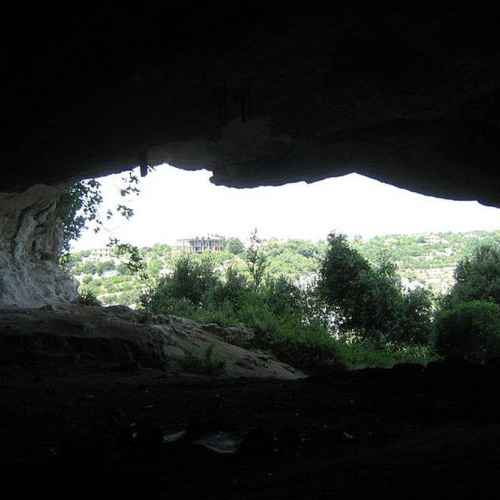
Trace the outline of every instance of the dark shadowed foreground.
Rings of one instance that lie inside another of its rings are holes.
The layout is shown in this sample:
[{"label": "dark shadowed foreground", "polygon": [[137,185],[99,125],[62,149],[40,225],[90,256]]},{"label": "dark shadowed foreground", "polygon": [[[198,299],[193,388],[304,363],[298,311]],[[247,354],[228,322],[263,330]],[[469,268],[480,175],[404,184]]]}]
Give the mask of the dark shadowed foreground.
[{"label": "dark shadowed foreground", "polygon": [[74,369],[13,366],[1,371],[0,410],[2,417],[0,458],[5,479],[14,482],[18,493],[34,488],[38,495],[45,491],[56,497],[70,498],[81,492],[96,498],[119,498],[128,493],[157,498],[329,498],[379,493],[400,498],[447,497],[495,498],[500,455],[500,413],[496,385],[500,372],[500,367],[432,363],[426,369],[405,364],[390,370],[377,369],[340,373],[294,381],[280,381],[237,379],[215,381],[201,375],[176,379],[160,370],[124,366],[76,373]]}]

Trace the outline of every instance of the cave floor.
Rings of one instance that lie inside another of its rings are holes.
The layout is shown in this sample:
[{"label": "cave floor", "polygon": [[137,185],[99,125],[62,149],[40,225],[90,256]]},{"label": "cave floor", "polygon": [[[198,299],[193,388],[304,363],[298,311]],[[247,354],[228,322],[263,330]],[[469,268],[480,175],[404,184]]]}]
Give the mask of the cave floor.
[{"label": "cave floor", "polygon": [[[106,489],[115,494],[136,492],[174,498],[325,498],[382,492],[385,497],[420,498],[427,496],[468,498],[497,498],[500,467],[500,406],[498,400],[499,367],[437,366],[427,369],[406,365],[389,370],[376,369],[332,374],[298,381],[210,380],[201,376],[178,378],[163,371],[122,367],[74,372],[60,368],[57,373],[11,366],[0,368],[0,454],[4,479],[13,480],[19,489],[35,487],[39,493],[46,488],[54,495],[87,491],[102,494]],[[238,444],[235,453],[221,453],[195,443],[199,438],[218,432],[228,433]]]}]

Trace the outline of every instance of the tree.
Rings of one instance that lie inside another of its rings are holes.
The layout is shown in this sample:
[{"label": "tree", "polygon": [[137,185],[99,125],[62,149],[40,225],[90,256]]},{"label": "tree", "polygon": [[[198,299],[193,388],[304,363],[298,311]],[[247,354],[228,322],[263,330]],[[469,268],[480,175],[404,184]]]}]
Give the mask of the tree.
[{"label": "tree", "polygon": [[325,302],[331,306],[338,320],[339,328],[346,330],[364,328],[364,322],[361,318],[361,301],[367,294],[366,281],[363,276],[370,271],[369,262],[354,249],[348,245],[345,235],[332,233],[328,237],[328,249],[319,271],[318,289]]},{"label": "tree", "polygon": [[245,251],[245,247],[241,240],[237,238],[230,238],[226,241],[225,248],[226,250],[234,255],[240,255],[244,253]]},{"label": "tree", "polygon": [[427,343],[431,339],[432,333],[432,324],[430,320],[433,313],[433,296],[430,290],[422,287],[418,287],[407,292],[404,296],[403,306],[404,308],[402,318],[400,331],[402,335],[402,340],[412,343],[419,344]]},{"label": "tree", "polygon": [[386,339],[399,342],[413,342],[422,343],[429,340],[430,330],[430,297],[428,293],[418,292],[404,293],[400,280],[396,272],[396,267],[386,255],[382,255],[377,265],[373,266],[355,249],[349,245],[345,236],[333,233],[328,236],[328,249],[320,268],[318,287],[319,294],[332,309],[337,319],[337,327],[340,332],[354,332],[363,337],[378,339]]},{"label": "tree", "polygon": [[[68,256],[71,242],[79,239],[84,231],[93,223],[96,234],[102,228],[103,222],[100,210],[103,200],[100,182],[96,179],[89,179],[79,181],[69,186],[61,196],[57,207],[58,215],[62,222],[63,232],[62,256]],[[132,194],[139,195],[139,179],[131,170],[126,177],[122,177],[123,186],[120,191],[121,196],[125,197]],[[134,210],[123,204],[117,204],[115,211],[109,209],[106,213],[106,220],[111,219],[116,212],[128,220],[134,215]]]},{"label": "tree", "polygon": [[97,274],[101,276],[104,272],[113,270],[115,269],[115,265],[113,261],[101,261],[97,262],[96,266],[96,270]]},{"label": "tree", "polygon": [[265,276],[268,265],[268,261],[262,251],[261,246],[262,241],[258,236],[257,227],[251,232],[250,239],[250,243],[246,253],[246,263],[253,282],[254,288],[257,290],[260,286]]},{"label": "tree", "polygon": [[123,262],[131,275],[138,275],[141,280],[148,281],[149,277],[143,255],[138,247],[129,243],[124,243],[115,238],[111,238],[108,244],[108,247],[112,248],[116,256],[125,258],[127,259]]},{"label": "tree", "polygon": [[62,250],[63,254],[68,254],[70,249],[70,243],[75,240],[79,239],[82,233],[87,227],[90,222],[96,221],[96,232],[103,223],[98,216],[98,211],[103,200],[100,182],[95,179],[90,179],[77,182],[71,185],[61,196],[58,205],[58,214],[62,221],[63,231],[63,243]]},{"label": "tree", "polygon": [[175,264],[172,276],[166,276],[160,279],[154,288],[145,294],[143,298],[143,305],[148,309],[154,311],[161,311],[162,304],[168,304],[173,300],[185,300],[195,306],[200,306],[205,296],[216,284],[218,280],[212,262],[209,258],[205,258],[200,261],[195,260],[191,255],[187,254],[179,257]]},{"label": "tree", "polygon": [[455,270],[454,274],[456,282],[444,300],[445,307],[462,302],[474,300],[488,300],[500,305],[500,243],[495,242],[480,245],[475,249],[470,257],[466,257],[459,261]]},{"label": "tree", "polygon": [[470,361],[481,362],[500,356],[500,306],[490,301],[478,300],[474,300],[466,302],[457,303],[437,313],[435,323],[435,348],[441,354],[449,357],[466,359]]}]

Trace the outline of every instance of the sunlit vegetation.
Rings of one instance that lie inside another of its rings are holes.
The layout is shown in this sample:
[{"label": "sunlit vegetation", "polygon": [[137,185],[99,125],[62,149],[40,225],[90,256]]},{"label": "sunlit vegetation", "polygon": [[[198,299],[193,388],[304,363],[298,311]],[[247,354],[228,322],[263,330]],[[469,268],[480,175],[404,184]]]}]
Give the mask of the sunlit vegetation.
[{"label": "sunlit vegetation", "polygon": [[353,245],[360,253],[373,263],[381,252],[385,252],[397,266],[398,272],[402,279],[408,282],[417,282],[434,290],[439,293],[445,293],[454,283],[454,270],[459,260],[473,252],[475,248],[485,244],[490,244],[500,241],[500,231],[472,231],[474,232],[456,233],[449,232],[443,233],[431,233],[411,235],[400,235],[378,236],[365,241],[359,238],[354,238]]},{"label": "sunlit vegetation", "polygon": [[386,343],[382,344],[367,340],[354,339],[350,341],[338,341],[337,348],[338,355],[344,364],[352,369],[361,369],[371,367],[390,368],[397,364],[406,363],[426,365],[430,362],[439,360],[441,357],[431,345],[410,345]]},{"label": "sunlit vegetation", "polygon": [[[70,255],[66,264],[81,281],[82,304],[95,304],[97,299],[103,304],[125,303],[153,314],[177,315],[207,324],[248,329],[256,333],[252,340],[241,347],[270,351],[281,360],[312,373],[325,367],[345,368],[388,367],[401,362],[426,364],[442,357],[457,357],[476,362],[484,362],[500,355],[500,233],[480,233],[377,237],[363,244],[358,238],[351,242],[343,235],[330,234],[326,242],[260,240],[254,231],[247,246],[234,239],[221,252],[185,253],[164,244],[141,250],[123,243],[101,250]],[[401,278],[423,269],[422,263],[431,267],[443,263],[451,269],[451,277],[445,293],[436,293],[431,286]],[[207,369],[213,359],[192,360],[192,369]],[[404,262],[415,267],[402,268]],[[446,238],[450,238],[450,245],[445,248]]]},{"label": "sunlit vegetation", "polygon": [[500,358],[500,243],[488,243],[475,248],[471,255],[467,256],[460,260],[455,270],[455,283],[447,295],[441,298],[438,312],[436,316],[434,345],[437,351],[449,357],[460,358],[477,362],[485,362],[494,358]]},{"label": "sunlit vegetation", "polygon": [[[411,283],[432,289],[436,293],[444,293],[451,288],[454,282],[453,272],[460,259],[471,254],[474,249],[482,244],[500,241],[500,231],[492,232],[477,231],[466,233],[444,233],[413,235],[378,236],[367,240],[355,237],[351,242],[352,246],[371,263],[376,263],[383,253],[396,265],[398,274],[405,285]],[[109,249],[97,249],[71,253],[68,259],[68,267],[72,273],[86,289],[90,289],[104,305],[116,304],[137,305],[143,286],[141,280],[126,267],[125,260]],[[307,282],[318,269],[327,247],[326,241],[315,242],[300,240],[271,240],[263,241],[262,249],[268,261],[267,273],[273,277],[284,276],[294,281]],[[182,252],[166,244],[160,244],[140,250],[150,276],[155,279],[172,272],[175,262]],[[233,238],[228,240],[225,250],[210,255],[216,266],[222,271],[230,267],[244,274],[249,274],[244,259],[245,246],[240,240]]]}]

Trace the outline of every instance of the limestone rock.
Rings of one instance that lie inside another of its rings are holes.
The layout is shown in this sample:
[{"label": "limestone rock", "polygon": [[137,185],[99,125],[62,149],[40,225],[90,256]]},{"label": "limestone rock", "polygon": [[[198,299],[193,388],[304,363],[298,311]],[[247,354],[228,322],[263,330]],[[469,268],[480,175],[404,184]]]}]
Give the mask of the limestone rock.
[{"label": "limestone rock", "polygon": [[215,335],[226,342],[243,347],[248,347],[250,343],[255,337],[255,332],[249,328],[239,327],[223,327],[214,323],[202,324],[203,329]]},{"label": "limestone rock", "polygon": [[62,239],[61,225],[56,212],[57,202],[60,192],[59,188],[37,185],[19,194],[0,193],[0,306],[38,307],[47,304],[67,303],[77,299],[77,284],[58,266],[58,257]]}]

